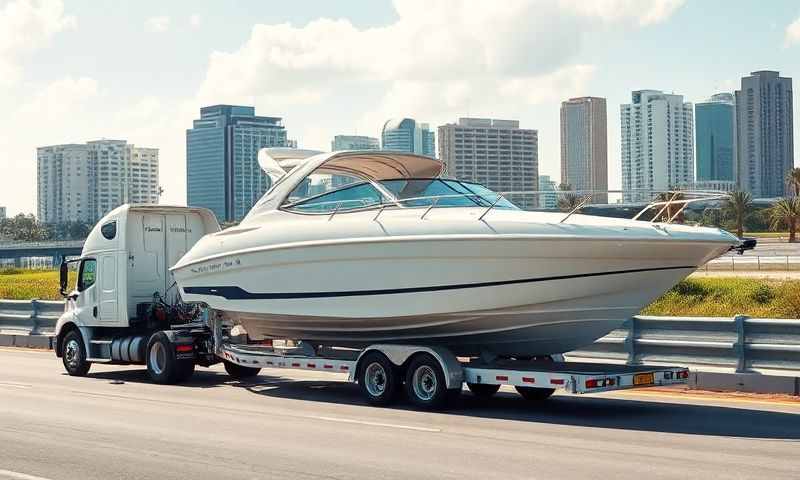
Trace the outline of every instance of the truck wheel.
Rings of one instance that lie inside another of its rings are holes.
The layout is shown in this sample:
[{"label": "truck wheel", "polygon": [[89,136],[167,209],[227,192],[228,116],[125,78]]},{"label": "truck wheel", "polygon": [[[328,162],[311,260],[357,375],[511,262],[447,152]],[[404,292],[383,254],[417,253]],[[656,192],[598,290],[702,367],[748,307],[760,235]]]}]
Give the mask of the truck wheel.
[{"label": "truck wheel", "polygon": [[178,360],[176,357],[175,347],[164,332],[157,332],[150,337],[146,352],[146,358],[147,370],[150,377],[155,383],[164,384],[173,384],[187,379],[194,371],[194,360]]},{"label": "truck wheel", "polygon": [[252,367],[245,367],[228,361],[224,361],[224,367],[226,371],[232,378],[237,379],[241,379],[250,378],[258,375],[261,369]]},{"label": "truck wheel", "polygon": [[516,386],[515,388],[520,395],[525,399],[529,401],[536,402],[540,402],[545,400],[549,398],[555,391],[555,389],[545,388],[528,387]]},{"label": "truck wheel", "polygon": [[397,372],[397,368],[392,364],[384,354],[376,351],[372,351],[365,354],[361,359],[359,372],[357,380],[361,390],[368,403],[377,406],[385,406],[390,404],[395,400],[400,387],[400,377]]},{"label": "truck wheel", "polygon": [[65,335],[62,345],[62,361],[67,373],[71,376],[85,376],[88,372],[92,363],[87,361],[87,355],[82,337],[78,330],[72,330]]},{"label": "truck wheel", "polygon": [[490,398],[499,391],[501,385],[467,383],[467,386],[474,396],[480,399],[486,399]]},{"label": "truck wheel", "polygon": [[443,408],[447,403],[456,399],[460,393],[461,389],[448,390],[444,373],[440,364],[431,354],[423,353],[414,357],[408,367],[406,374],[406,392],[410,401],[417,406],[424,409],[436,409]]}]

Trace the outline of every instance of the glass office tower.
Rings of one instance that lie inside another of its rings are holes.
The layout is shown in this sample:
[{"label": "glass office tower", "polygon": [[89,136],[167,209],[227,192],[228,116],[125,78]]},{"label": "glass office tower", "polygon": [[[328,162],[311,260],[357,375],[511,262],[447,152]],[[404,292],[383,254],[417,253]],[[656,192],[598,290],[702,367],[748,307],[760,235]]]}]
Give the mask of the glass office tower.
[{"label": "glass office tower", "polygon": [[193,128],[186,131],[187,179],[187,205],[205,207],[213,211],[221,222],[240,221],[249,210],[270,186],[269,178],[258,165],[257,155],[260,148],[291,146],[280,117],[255,116],[255,107],[226,105],[202,107],[200,118],[193,121]]},{"label": "glass office tower", "polygon": [[382,149],[384,150],[415,153],[435,158],[435,137],[433,132],[427,123],[419,123],[415,120],[410,118],[405,118],[401,119],[392,119],[385,122],[382,131]]},{"label": "glass office tower", "polygon": [[721,93],[712,96],[708,101],[696,104],[695,108],[696,162],[696,181],[702,181],[723,180],[734,181],[735,151],[735,115],[734,96],[729,93]]}]

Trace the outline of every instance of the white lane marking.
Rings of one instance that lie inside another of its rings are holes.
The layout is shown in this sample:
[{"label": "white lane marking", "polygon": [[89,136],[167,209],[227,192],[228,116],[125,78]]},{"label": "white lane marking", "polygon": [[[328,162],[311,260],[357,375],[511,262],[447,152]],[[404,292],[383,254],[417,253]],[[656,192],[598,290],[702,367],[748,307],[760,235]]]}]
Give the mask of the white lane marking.
[{"label": "white lane marking", "polygon": [[0,382],[0,387],[4,387],[23,388],[32,388],[32,385],[26,384],[21,384],[6,382]]},{"label": "white lane marking", "polygon": [[44,477],[35,476],[17,472],[0,469],[0,478],[7,478],[15,480],[52,480]]},{"label": "white lane marking", "polygon": [[393,428],[426,432],[441,432],[441,429],[394,424],[364,421],[349,419],[332,417],[316,416],[304,416],[304,418],[314,419],[333,422],[355,424],[380,427]]}]

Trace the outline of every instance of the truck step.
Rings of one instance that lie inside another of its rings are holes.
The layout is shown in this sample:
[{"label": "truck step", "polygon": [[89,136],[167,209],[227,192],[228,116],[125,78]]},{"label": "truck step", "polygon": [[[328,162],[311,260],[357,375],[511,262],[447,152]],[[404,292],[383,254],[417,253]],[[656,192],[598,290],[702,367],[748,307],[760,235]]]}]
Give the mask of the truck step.
[{"label": "truck step", "polygon": [[94,363],[108,363],[112,361],[110,358],[102,358],[88,357],[87,356],[86,361]]},{"label": "truck step", "polygon": [[108,345],[112,343],[113,341],[109,339],[110,340],[102,339],[93,339],[89,341],[92,344],[104,345]]}]

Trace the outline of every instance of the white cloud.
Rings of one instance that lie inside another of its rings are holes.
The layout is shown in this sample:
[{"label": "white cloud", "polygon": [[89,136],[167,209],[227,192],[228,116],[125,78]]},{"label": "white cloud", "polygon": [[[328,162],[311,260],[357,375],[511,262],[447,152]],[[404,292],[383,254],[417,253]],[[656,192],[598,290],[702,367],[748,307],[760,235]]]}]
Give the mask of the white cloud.
[{"label": "white cloud", "polygon": [[75,17],[64,14],[64,6],[62,0],[13,0],[0,7],[0,86],[8,86],[14,84],[21,76],[19,61],[22,56],[47,45],[52,37],[63,30],[75,27],[76,23]]},{"label": "white cloud", "polygon": [[55,123],[68,123],[68,117],[76,113],[76,108],[94,97],[98,94],[98,84],[94,79],[87,77],[74,78],[66,77],[51,83],[19,108],[19,114],[37,116]]},{"label": "white cloud", "polygon": [[800,43],[800,16],[793,22],[787,26],[785,33],[785,46],[788,47]]},{"label": "white cloud", "polygon": [[202,20],[201,16],[198,14],[192,14],[189,19],[189,23],[191,28],[195,29],[199,28],[201,26]]},{"label": "white cloud", "polygon": [[508,117],[525,115],[534,106],[557,102],[568,96],[596,93],[584,90],[595,68],[577,60],[586,34],[606,28],[638,28],[667,20],[685,0],[599,0],[593,3],[580,0],[505,0],[500,9],[495,2],[394,0],[398,20],[386,26],[360,29],[345,19],[317,19],[301,27],[290,24],[255,25],[248,40],[237,51],[213,53],[197,98],[200,104],[231,102],[257,103],[277,115],[276,108],[288,103],[296,124],[287,119],[290,135],[299,137],[304,146],[322,148],[330,142],[321,136],[321,125],[329,125],[327,136],[337,133],[343,116],[317,117],[296,113],[299,107],[281,99],[298,99],[301,104],[325,104],[327,110],[347,97],[347,108],[356,110],[340,113],[356,118],[358,130],[370,133],[388,117],[399,115],[414,116],[433,125],[441,121],[453,121],[459,115],[483,113]]},{"label": "white cloud", "polygon": [[145,23],[145,29],[151,32],[158,33],[164,32],[168,30],[170,25],[170,17],[166,16],[156,16],[147,19]]}]

